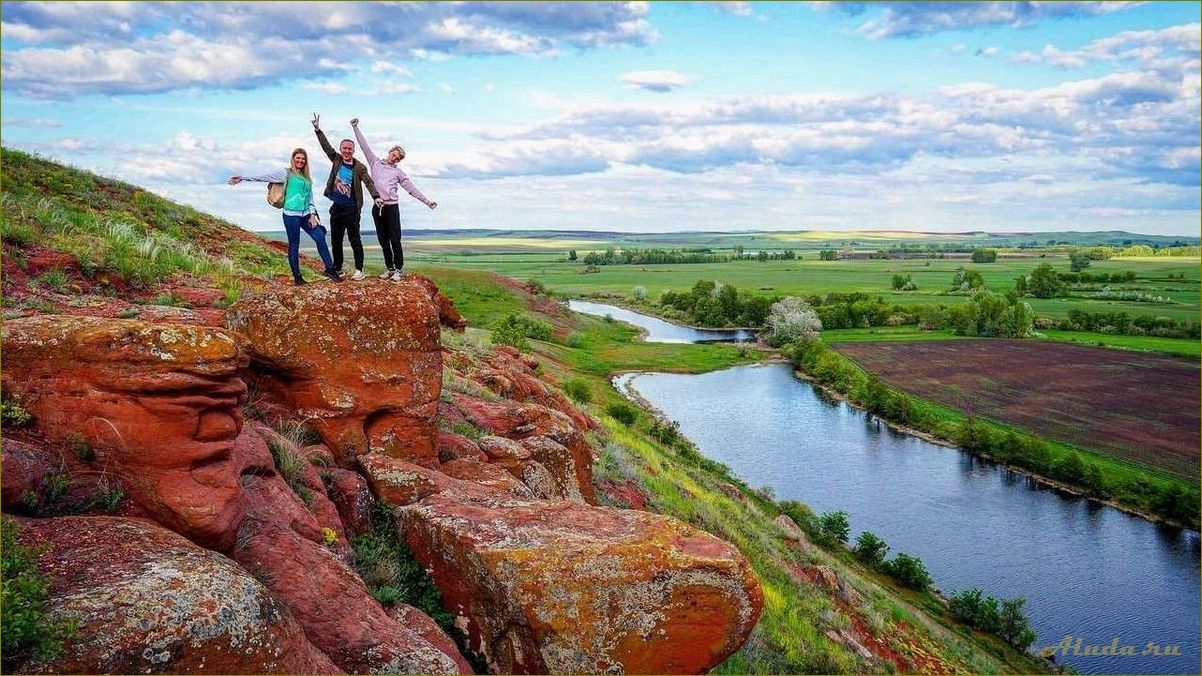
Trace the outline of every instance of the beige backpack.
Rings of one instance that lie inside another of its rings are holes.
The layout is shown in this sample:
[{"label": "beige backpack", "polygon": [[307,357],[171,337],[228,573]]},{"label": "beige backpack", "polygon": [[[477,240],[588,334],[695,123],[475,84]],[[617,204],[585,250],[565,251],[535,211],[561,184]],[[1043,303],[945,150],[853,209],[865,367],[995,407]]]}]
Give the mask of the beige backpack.
[{"label": "beige backpack", "polygon": [[270,205],[278,209],[283,207],[285,196],[286,183],[268,183],[266,199]]}]

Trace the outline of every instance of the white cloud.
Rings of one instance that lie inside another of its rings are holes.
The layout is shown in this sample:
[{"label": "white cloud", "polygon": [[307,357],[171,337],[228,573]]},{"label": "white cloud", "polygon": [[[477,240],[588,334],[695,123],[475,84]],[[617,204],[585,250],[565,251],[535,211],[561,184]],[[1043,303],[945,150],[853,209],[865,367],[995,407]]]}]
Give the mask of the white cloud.
[{"label": "white cloud", "polygon": [[872,15],[857,28],[858,32],[873,40],[914,37],[952,30],[965,30],[994,26],[1023,27],[1033,25],[1040,21],[1098,15],[1121,11],[1142,3],[1136,2],[1080,2],[1001,1],[997,2],[939,2],[815,3],[815,9],[826,11],[832,9],[855,15],[867,12]]},{"label": "white cloud", "polygon": [[160,92],[191,88],[246,88],[301,78],[338,76],[354,69],[354,59],[371,58],[374,72],[407,76],[406,66],[379,57],[386,54],[434,60],[463,55],[512,54],[545,56],[571,49],[647,44],[657,37],[646,20],[648,5],[638,2],[588,3],[211,3],[23,3],[5,3],[3,28],[6,40],[0,70],[7,90],[47,98],[93,93],[113,95]]},{"label": "white cloud", "polygon": [[447,83],[440,83],[439,86],[440,90],[447,94],[452,96],[456,94],[456,89],[451,85]]},{"label": "white cloud", "polygon": [[383,82],[377,82],[369,91],[371,95],[379,96],[388,95],[404,95],[417,93],[421,91],[420,87],[407,83]]},{"label": "white cloud", "polygon": [[58,120],[46,118],[21,118],[5,117],[0,122],[3,126],[18,127],[58,128],[63,126],[62,122]]},{"label": "white cloud", "polygon": [[645,70],[643,71],[631,71],[623,74],[621,78],[629,89],[640,89],[662,93],[682,88],[690,82],[690,78],[675,70]]},{"label": "white cloud", "polygon": [[305,89],[318,91],[328,95],[337,95],[347,93],[348,87],[342,84],[327,82],[309,82],[300,85]]},{"label": "white cloud", "polygon": [[1081,68],[1091,63],[1104,62],[1126,62],[1137,63],[1146,68],[1179,73],[1198,70],[1198,54],[1202,47],[1202,25],[1193,23],[1156,30],[1128,31],[1112,36],[1093,40],[1081,49],[1073,50],[1063,50],[1052,44],[1047,44],[1038,52],[1027,51],[1016,54],[1014,60],[1020,63],[1046,63],[1056,67],[1067,69]]}]

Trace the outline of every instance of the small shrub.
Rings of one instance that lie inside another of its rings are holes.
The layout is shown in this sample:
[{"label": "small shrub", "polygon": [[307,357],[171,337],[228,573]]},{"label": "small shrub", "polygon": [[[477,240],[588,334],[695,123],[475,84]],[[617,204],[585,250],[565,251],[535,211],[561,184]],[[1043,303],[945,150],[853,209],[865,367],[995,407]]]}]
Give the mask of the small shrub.
[{"label": "small shrub", "polygon": [[585,342],[584,337],[580,332],[573,332],[567,336],[564,342],[565,345],[572,348],[578,349],[583,347]]},{"label": "small shrub", "polygon": [[641,286],[635,286],[632,291],[632,295],[635,300],[639,302],[645,301],[647,297],[647,291],[645,287],[640,285]]},{"label": "small shrub", "polygon": [[648,431],[650,436],[663,444],[670,446],[674,446],[680,442],[682,438],[679,428],[679,423],[673,420],[662,420],[656,419],[652,424]]},{"label": "small shrub", "polygon": [[336,531],[332,528],[327,526],[321,529],[324,543],[327,547],[331,547],[336,544],[338,540]]},{"label": "small shrub", "polygon": [[858,537],[856,542],[855,549],[856,556],[862,561],[872,567],[876,567],[883,563],[887,554],[889,547],[885,541],[873,533],[868,531],[862,531]]},{"label": "small shrub", "polygon": [[0,403],[0,423],[5,427],[23,427],[29,424],[32,420],[32,415],[24,409],[18,397],[4,398]]},{"label": "small shrub", "polygon": [[66,289],[69,280],[65,271],[60,268],[55,268],[47,271],[38,277],[38,281],[43,285],[50,289],[59,293],[63,293]]},{"label": "small shrub", "polygon": [[846,543],[850,535],[850,524],[847,512],[839,510],[822,514],[818,519],[819,544],[828,547],[832,547],[837,543]]},{"label": "small shrub", "polygon": [[610,403],[606,408],[606,412],[608,415],[624,425],[631,426],[636,422],[638,415],[637,409],[626,402],[618,402]]},{"label": "small shrub", "polygon": [[167,293],[160,294],[152,299],[149,304],[153,305],[184,308],[190,307],[190,303],[178,296],[173,292]]},{"label": "small shrub", "polygon": [[585,379],[574,377],[566,381],[563,386],[564,393],[577,403],[585,404],[592,402],[592,392],[590,387]]},{"label": "small shrub", "polygon": [[492,325],[490,339],[495,344],[508,345],[521,350],[528,350],[530,346],[528,338],[547,341],[553,337],[553,328],[548,322],[515,313],[510,313]]},{"label": "small shrub", "polygon": [[5,518],[0,526],[0,554],[3,584],[2,599],[3,631],[1,635],[4,672],[9,673],[24,659],[45,660],[52,659],[61,653],[64,642],[74,635],[77,629],[77,623],[46,611],[46,605],[49,599],[50,579],[38,569],[37,561],[40,551],[22,544],[18,541],[19,525]]},{"label": "small shrub", "polygon": [[883,571],[904,586],[919,591],[925,591],[929,589],[933,581],[929,573],[919,558],[900,552],[895,558],[886,562],[882,566]]},{"label": "small shrub", "polygon": [[77,434],[71,434],[66,437],[64,441],[67,448],[73,453],[76,458],[82,462],[92,462],[96,457],[95,451],[87,441],[81,436]]},{"label": "small shrub", "polygon": [[384,503],[373,502],[371,512],[371,530],[354,538],[352,542],[355,568],[375,599],[385,606],[404,603],[414,606],[431,617],[447,632],[457,635],[453,622],[454,617],[442,607],[441,595],[426,571],[399,537],[391,511]]},{"label": "small shrub", "polygon": [[138,310],[131,308],[121,311],[117,316],[118,318],[125,319],[133,319],[137,318],[140,314]]},{"label": "small shrub", "polygon": [[268,443],[278,473],[302,501],[308,506],[312,506],[313,496],[312,491],[300,481],[304,470],[305,461],[295,452],[284,444],[272,438]]}]

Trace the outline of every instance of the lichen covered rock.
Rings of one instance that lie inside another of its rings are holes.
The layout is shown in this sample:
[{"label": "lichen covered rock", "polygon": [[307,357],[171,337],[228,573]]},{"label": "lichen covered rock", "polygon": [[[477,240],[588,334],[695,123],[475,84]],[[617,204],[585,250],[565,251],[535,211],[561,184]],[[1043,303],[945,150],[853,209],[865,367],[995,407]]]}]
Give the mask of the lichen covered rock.
[{"label": "lichen covered rock", "polygon": [[292,615],[260,582],[223,555],[197,547],[182,537],[145,520],[110,517],[67,517],[24,522],[21,541],[33,546],[48,546],[39,566],[53,579],[48,610],[78,622],[78,629],[56,660],[18,665],[17,673],[340,673],[336,666],[311,644]]},{"label": "lichen covered rock", "polygon": [[435,417],[441,390],[440,309],[429,288],[415,276],[399,283],[373,280],[350,284],[325,284],[271,289],[239,300],[227,312],[227,325],[245,336],[250,346],[258,388],[289,411],[312,424],[344,467],[352,466],[356,455],[377,451],[429,466],[437,465]]},{"label": "lichen covered rock", "polygon": [[525,500],[503,491],[381,456],[360,457],[377,497],[394,506],[399,529],[420,562],[430,569],[447,608],[458,615],[456,622],[469,636],[471,650],[482,654],[495,673],[702,673],[740,648],[757,621],[763,604],[759,583],[746,560],[729,544],[668,517],[640,512],[594,507],[574,502]]},{"label": "lichen covered rock", "polygon": [[102,466],[121,478],[130,497],[159,522],[205,546],[223,551],[230,545],[243,511],[238,475],[230,462],[230,448],[243,423],[238,407],[247,389],[236,373],[247,361],[233,334],[209,327],[87,317],[37,316],[3,323],[3,391],[20,397],[24,407],[36,417],[38,429],[50,442],[86,443]]}]

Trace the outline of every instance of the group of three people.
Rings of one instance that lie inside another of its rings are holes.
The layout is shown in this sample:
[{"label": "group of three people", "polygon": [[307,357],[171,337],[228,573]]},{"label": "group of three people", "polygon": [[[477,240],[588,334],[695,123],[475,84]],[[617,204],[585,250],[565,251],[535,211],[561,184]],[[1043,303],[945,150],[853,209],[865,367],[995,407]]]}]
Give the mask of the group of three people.
[{"label": "group of three people", "polygon": [[353,253],[355,269],[352,280],[364,280],[364,254],[360,234],[360,221],[365,187],[374,202],[372,214],[386,269],[379,278],[401,280],[404,261],[402,250],[398,188],[402,188],[432,210],[438,205],[419,191],[398,164],[405,156],[405,150],[399,145],[392,146],[383,159],[373,153],[358,127],[358,118],[351,119],[350,123],[368,161],[366,165],[354,158],[355,142],[344,138],[336,152],[320,128],[320,117],[314,113],[312,124],[319,143],[332,163],[323,195],[331,200],[330,219],[333,241],[333,257],[328,247],[315,203],[307,153],[303,148],[293,149],[287,169],[256,176],[234,175],[228,181],[231,186],[246,181],[283,184],[283,220],[288,239],[288,260],[296,285],[305,284],[299,265],[299,242],[302,229],[314,240],[325,267],[323,274],[334,281],[342,281],[343,237],[349,239]]}]

